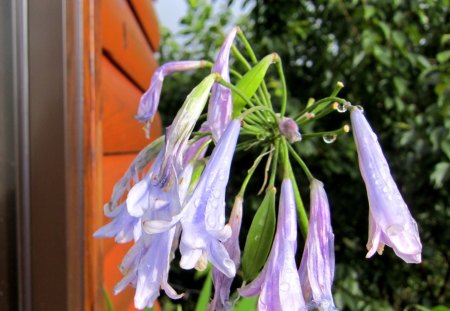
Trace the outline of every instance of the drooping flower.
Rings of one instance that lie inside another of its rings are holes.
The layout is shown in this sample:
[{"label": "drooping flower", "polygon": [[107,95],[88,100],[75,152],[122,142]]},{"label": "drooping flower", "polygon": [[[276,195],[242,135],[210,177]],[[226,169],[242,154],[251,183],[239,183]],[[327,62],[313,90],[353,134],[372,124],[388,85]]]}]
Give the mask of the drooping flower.
[{"label": "drooping flower", "polygon": [[228,277],[234,277],[236,271],[236,267],[226,250],[222,242],[227,240],[231,235],[231,229],[229,225],[225,225],[225,189],[228,182],[231,163],[240,130],[240,120],[232,120],[213,151],[199,180],[197,185],[192,193],[187,200],[183,210],[184,214],[181,219],[182,229],[183,229],[180,244],[180,250],[182,257],[179,265],[184,269],[191,269],[195,267],[199,269],[206,268],[206,263],[208,259],[216,268]]},{"label": "drooping flower", "polygon": [[[170,261],[174,258],[172,245],[176,243],[175,238],[179,224],[179,222],[173,223],[173,219],[181,213],[181,205],[185,198],[192,174],[192,166],[187,166],[180,175],[179,181],[174,176],[168,186],[154,185],[150,183],[134,185],[136,191],[130,190],[127,200],[128,210],[135,214],[139,215],[143,230],[141,236],[125,257],[120,267],[124,277],[116,286],[114,290],[115,294],[119,293],[130,284],[136,287],[135,299],[135,308],[142,309],[148,307],[152,307],[162,288],[170,298],[175,299],[182,297],[168,284],[168,274],[170,267]],[[148,173],[147,179],[158,173],[156,169]],[[154,223],[149,230],[148,222]],[[158,158],[154,166],[159,168],[158,163]],[[162,225],[168,223],[172,225]],[[145,190],[143,185],[147,187]]]},{"label": "drooping flower", "polygon": [[306,310],[298,275],[295,260],[295,255],[297,243],[297,219],[294,193],[292,183],[289,179],[284,179],[282,184],[279,207],[276,233],[269,257],[263,269],[256,279],[244,287],[239,289],[239,293],[243,296],[248,297],[259,294],[258,306],[258,310]]},{"label": "drooping flower", "polygon": [[166,130],[166,138],[164,152],[164,157],[159,175],[156,182],[164,185],[169,179],[169,174],[171,170],[179,171],[182,169],[184,162],[183,160],[186,149],[188,145],[188,140],[197,121],[206,104],[211,88],[218,74],[210,74],[199,83],[191,92],[187,97],[182,106],[177,113],[171,125]]},{"label": "drooping flower", "polygon": [[280,131],[282,135],[286,137],[290,143],[292,143],[297,142],[302,140],[302,135],[300,134],[298,126],[296,122],[291,118],[284,117],[284,118],[278,120],[278,126]]},{"label": "drooping flower", "polygon": [[[234,262],[236,269],[239,268],[241,251],[239,245],[239,234],[242,221],[243,199],[241,196],[236,196],[232,211],[230,217],[229,224],[233,233],[230,238],[223,243],[230,257]],[[214,288],[215,288],[214,299],[208,307],[208,310],[224,311],[230,310],[232,306],[231,302],[229,301],[230,291],[233,280],[233,278],[228,277],[218,270],[217,268],[213,267],[212,272]]]},{"label": "drooping flower", "polygon": [[130,165],[123,177],[115,184],[110,201],[104,205],[104,215],[112,219],[112,221],[99,229],[94,233],[94,237],[98,238],[103,237],[114,237],[116,242],[121,243],[125,243],[130,241],[134,238],[135,242],[141,235],[141,224],[139,218],[130,214],[128,211],[126,202],[121,202],[123,195],[129,190],[133,184],[138,184],[140,177],[139,175],[150,162],[154,159],[156,155],[161,149],[163,145],[163,139],[157,139],[142,150],[139,153]]},{"label": "drooping flower", "polygon": [[313,179],[311,183],[310,206],[310,214],[308,232],[302,259],[299,270],[299,275],[303,293],[306,302],[308,306],[316,308],[322,311],[326,311],[337,310],[334,305],[331,289],[334,276],[335,263],[334,246],[334,236],[331,225],[329,205],[327,197],[323,185],[319,180]]},{"label": "drooping flower", "polygon": [[155,72],[152,77],[149,88],[141,97],[137,112],[136,119],[141,122],[151,122],[157,110],[164,79],[166,76],[176,72],[191,70],[203,67],[206,65],[206,61],[175,61],[173,62],[169,62],[159,67]]},{"label": "drooping flower", "polygon": [[367,246],[368,249],[367,258],[371,257],[377,251],[381,254],[385,245],[392,247],[395,253],[407,263],[420,263],[422,246],[420,240],[417,225],[401,195],[396,184],[391,175],[389,167],[378,142],[376,134],[372,130],[360,109],[354,108],[351,112],[351,118],[358,155],[360,170],[365,183],[368,196],[370,209],[369,216],[369,238]]},{"label": "drooping flower", "polygon": [[[211,96],[208,107],[208,111],[207,122],[213,137],[216,142],[219,140],[223,132],[226,128],[231,119],[232,109],[231,90],[228,88],[218,83],[215,83],[211,91]],[[230,82],[229,71],[229,56],[232,43],[239,28],[235,26],[227,35],[214,64],[212,70],[213,73],[218,73],[225,81]]]}]

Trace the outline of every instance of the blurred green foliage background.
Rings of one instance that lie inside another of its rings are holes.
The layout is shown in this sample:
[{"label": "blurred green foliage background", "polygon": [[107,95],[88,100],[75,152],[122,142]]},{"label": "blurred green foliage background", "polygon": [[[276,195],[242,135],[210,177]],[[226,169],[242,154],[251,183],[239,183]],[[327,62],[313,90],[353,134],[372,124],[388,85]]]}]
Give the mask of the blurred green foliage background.
[{"label": "blurred green foliage background", "polygon": [[[324,182],[330,200],[336,247],[336,274],[334,286],[335,301],[341,310],[450,310],[450,196],[450,22],[449,15],[450,1],[446,0],[378,0],[326,1],[246,0],[243,5],[251,8],[248,16],[240,16],[237,23],[242,29],[260,58],[274,51],[280,55],[284,65],[289,95],[289,115],[294,115],[304,107],[309,98],[328,97],[338,80],[346,84],[340,95],[353,103],[364,106],[367,118],[378,135],[394,177],[419,226],[423,245],[423,262],[419,265],[407,265],[387,247],[383,255],[365,259],[368,225],[368,204],[364,186],[358,170],[356,153],[351,133],[332,144],[324,144],[321,139],[297,144],[297,149],[315,175]],[[215,3],[203,0],[190,0],[188,14],[181,20],[182,30],[176,35],[164,30],[160,54],[160,64],[171,60],[194,59],[214,59],[226,33],[236,21],[226,1]],[[185,75],[178,74],[166,79],[160,105],[166,125],[191,89],[208,72],[204,71]],[[349,121],[347,114],[333,117],[308,130],[334,130]],[[274,69],[269,77],[268,84],[275,103],[280,92]],[[308,198],[308,183],[298,171],[304,198]],[[181,275],[175,272],[169,281],[182,287]],[[250,156],[240,155],[238,161],[247,161],[249,168],[253,160]],[[249,208],[255,208],[258,204],[246,198]],[[236,195],[231,184],[230,197]],[[242,180],[238,175],[236,190]],[[196,293],[189,284],[192,296]]]}]

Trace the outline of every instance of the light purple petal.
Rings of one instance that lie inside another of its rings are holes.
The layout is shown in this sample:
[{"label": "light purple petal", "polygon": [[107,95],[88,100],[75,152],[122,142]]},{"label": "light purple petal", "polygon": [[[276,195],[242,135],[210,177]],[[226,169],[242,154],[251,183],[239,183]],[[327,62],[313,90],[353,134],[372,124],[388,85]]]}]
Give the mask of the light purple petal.
[{"label": "light purple petal", "polygon": [[307,237],[301,263],[299,270],[299,275],[304,297],[309,306],[313,306],[321,311],[335,310],[331,289],[334,276],[335,265],[334,244],[334,236],[331,225],[330,213],[328,200],[323,185],[319,180],[313,179],[311,183],[310,208],[310,217]]},{"label": "light purple petal", "polygon": [[252,296],[259,293],[258,310],[305,310],[306,307],[304,302],[295,260],[295,256],[297,239],[297,219],[294,194],[292,183],[289,179],[284,179],[282,185],[279,207],[277,229],[271,251],[268,260],[259,276],[249,284],[239,290],[240,294],[245,297]]},{"label": "light purple petal", "polygon": [[[216,82],[212,88],[211,95],[208,107],[208,114],[207,121],[212,133],[214,140],[217,142],[228,125],[231,119],[232,109],[231,90]],[[219,73],[224,80],[228,82],[230,81],[229,74],[229,56],[231,47],[237,31],[239,27],[234,27],[228,34],[220,50],[212,69],[212,72]]]},{"label": "light purple petal", "polygon": [[407,263],[420,263],[422,246],[420,240],[417,225],[410,213],[408,208],[401,195],[395,182],[390,173],[389,167],[378,142],[376,134],[372,130],[360,109],[354,108],[351,112],[351,118],[358,155],[360,170],[365,183],[368,195],[370,210],[370,225],[368,246],[369,250],[367,257],[371,257],[377,250],[381,252],[385,244],[392,247],[395,253]]},{"label": "light purple petal", "polygon": [[[229,177],[229,172],[240,129],[240,120],[235,120],[230,123],[221,139],[214,149],[210,158],[200,178],[196,187],[184,206],[184,216],[181,220],[183,230],[180,245],[180,251],[182,255],[182,262],[191,263],[188,265],[183,265],[183,268],[192,267],[193,261],[199,259],[198,251],[206,252],[209,260],[223,273],[230,277],[234,276],[236,269],[233,263],[221,242],[229,238],[231,234],[231,227],[225,224],[225,191]],[[196,254],[195,258],[192,254]]]},{"label": "light purple petal", "polygon": [[188,146],[188,140],[201,113],[205,106],[212,86],[216,79],[216,75],[210,74],[199,83],[191,92],[187,97],[185,101],[175,117],[172,123],[166,130],[166,138],[164,152],[164,157],[159,175],[155,182],[162,185],[166,185],[170,178],[170,172],[175,171],[179,171],[183,168],[185,151]]},{"label": "light purple petal", "polygon": [[297,124],[293,119],[284,117],[286,118],[278,120],[278,126],[280,131],[282,135],[286,137],[290,143],[294,143],[302,140],[302,137],[299,131],[299,129]]},{"label": "light purple petal", "polygon": [[175,61],[173,62],[169,62],[159,67],[154,73],[150,83],[149,89],[142,95],[138,109],[136,119],[141,122],[147,122],[152,120],[157,110],[160,98],[164,77],[173,73],[195,69],[203,67],[205,65],[205,61]]}]

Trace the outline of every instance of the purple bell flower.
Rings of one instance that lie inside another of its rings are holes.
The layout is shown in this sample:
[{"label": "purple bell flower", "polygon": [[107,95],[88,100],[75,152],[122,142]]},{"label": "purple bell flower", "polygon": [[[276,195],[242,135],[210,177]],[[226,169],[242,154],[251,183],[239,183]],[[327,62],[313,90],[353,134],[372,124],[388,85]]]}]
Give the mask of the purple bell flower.
[{"label": "purple bell flower", "polygon": [[243,296],[248,297],[259,294],[258,306],[258,310],[306,310],[296,266],[295,257],[297,242],[297,220],[295,198],[292,183],[290,179],[284,179],[282,184],[279,207],[277,225],[277,229],[271,251],[268,260],[263,269],[256,279],[247,285],[239,289],[239,293]]},{"label": "purple bell flower", "polygon": [[[213,137],[216,142],[219,140],[223,132],[226,128],[231,119],[232,109],[232,98],[230,89],[218,83],[215,83],[211,91],[211,96],[208,107],[208,111],[207,122]],[[214,64],[212,69],[212,73],[218,73],[225,81],[230,82],[229,71],[229,56],[231,47],[236,34],[239,28],[235,26],[227,35]]]},{"label": "purple bell flower", "polygon": [[146,180],[152,179],[157,172],[163,156],[161,152],[154,164],[155,169],[150,171],[144,180],[134,186],[129,193],[127,200],[128,210],[137,215],[142,223],[142,234],[136,243],[129,251],[123,260],[120,269],[125,276],[115,287],[114,291],[116,295],[130,284],[136,288],[134,301],[136,308],[141,309],[148,307],[152,307],[162,288],[170,298],[175,299],[182,297],[168,284],[168,274],[170,267],[170,262],[174,256],[173,245],[177,243],[176,239],[179,223],[177,216],[181,214],[181,206],[186,196],[193,170],[191,165],[187,166],[180,175],[179,179],[173,178],[165,187],[154,185],[150,182],[142,183]]},{"label": "purple bell flower", "polygon": [[[241,252],[239,245],[239,235],[242,221],[243,203],[243,198],[240,196],[236,196],[232,211],[231,212],[229,223],[232,233],[231,237],[223,243],[230,257],[234,262],[236,269],[239,268]],[[233,280],[233,278],[228,277],[218,270],[217,268],[213,267],[212,272],[214,287],[215,288],[214,299],[208,307],[208,310],[227,311],[231,309],[232,305],[229,300],[230,290]]]},{"label": "purple bell flower", "polygon": [[165,140],[164,157],[159,175],[155,182],[164,185],[170,180],[170,171],[181,171],[184,165],[184,157],[188,144],[188,140],[201,113],[205,106],[212,86],[218,74],[210,74],[199,83],[190,93],[176,115],[171,125],[166,130]]},{"label": "purple bell flower", "polygon": [[[128,211],[126,202],[121,202],[123,195],[129,190],[133,184],[139,184],[140,174],[150,161],[154,159],[157,153],[163,146],[162,141],[164,140],[160,139],[153,142],[146,147],[137,155],[124,175],[114,186],[112,195],[110,201],[104,205],[104,215],[112,219],[112,221],[99,229],[94,233],[94,237],[99,238],[109,238],[114,237],[116,242],[121,243],[125,243],[130,241],[134,238],[135,242],[141,236],[141,223],[139,218],[135,215],[131,215]],[[153,164],[152,168],[156,166]]]},{"label": "purple bell flower", "polygon": [[327,197],[323,185],[319,180],[313,179],[311,183],[310,214],[308,232],[302,259],[299,270],[300,281],[305,299],[309,307],[313,307],[323,311],[337,310],[334,305],[331,289],[334,276],[335,265],[334,244],[334,236],[331,225],[329,205]]},{"label": "purple bell flower", "polygon": [[280,131],[282,135],[286,137],[291,144],[302,140],[302,136],[299,131],[299,129],[297,123],[291,118],[284,117],[284,118],[278,120],[278,126]]},{"label": "purple bell flower", "polygon": [[420,240],[417,224],[411,215],[399,191],[397,186],[390,173],[389,167],[378,142],[376,134],[372,130],[360,109],[354,108],[351,112],[351,118],[358,155],[360,170],[365,183],[368,196],[370,209],[369,216],[369,239],[367,244],[368,252],[366,257],[369,258],[377,251],[381,254],[385,245],[392,247],[397,256],[401,258],[408,263],[420,263],[422,246]]},{"label": "purple bell flower", "polygon": [[231,235],[231,229],[229,225],[225,225],[225,190],[228,182],[231,163],[235,149],[240,130],[240,120],[231,121],[212,153],[200,178],[197,185],[192,193],[187,200],[183,210],[183,215],[181,219],[182,229],[182,234],[180,244],[180,250],[182,257],[179,265],[184,269],[191,269],[195,267],[200,270],[206,267],[207,260],[211,262],[216,268],[228,277],[233,278],[236,272],[236,268],[235,263],[231,260],[229,255],[222,242],[226,241]]},{"label": "purple bell flower", "polygon": [[137,120],[144,123],[147,122],[151,122],[157,110],[160,98],[160,96],[165,76],[172,74],[172,73],[190,70],[197,69],[205,66],[206,62],[204,61],[175,61],[173,62],[169,62],[159,67],[155,72],[152,77],[149,88],[142,96],[138,107],[138,111],[136,117]]}]

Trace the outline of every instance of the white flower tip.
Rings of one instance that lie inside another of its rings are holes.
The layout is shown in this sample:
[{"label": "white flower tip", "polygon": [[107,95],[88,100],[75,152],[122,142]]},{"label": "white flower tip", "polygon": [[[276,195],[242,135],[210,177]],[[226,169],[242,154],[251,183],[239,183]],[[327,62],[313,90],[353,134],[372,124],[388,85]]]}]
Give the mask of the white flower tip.
[{"label": "white flower tip", "polygon": [[340,81],[339,80],[336,84],[337,87],[339,88],[343,88],[344,87],[344,83]]}]

